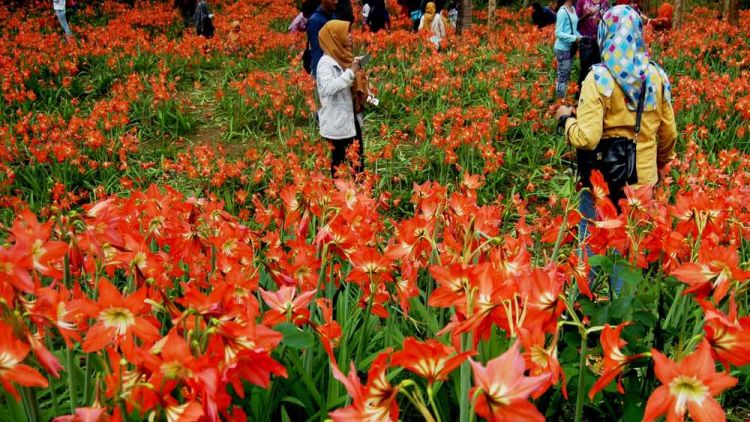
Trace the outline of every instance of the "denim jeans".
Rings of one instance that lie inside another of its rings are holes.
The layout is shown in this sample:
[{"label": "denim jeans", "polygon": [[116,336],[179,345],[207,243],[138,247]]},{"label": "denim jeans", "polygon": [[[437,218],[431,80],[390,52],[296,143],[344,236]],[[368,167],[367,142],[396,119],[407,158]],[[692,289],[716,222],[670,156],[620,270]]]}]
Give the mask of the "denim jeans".
[{"label": "denim jeans", "polygon": [[564,98],[567,91],[567,86],[569,81],[572,68],[572,58],[571,51],[555,50],[555,56],[557,60],[557,66],[556,91],[556,98]]},{"label": "denim jeans", "polygon": [[55,13],[61,26],[64,31],[66,36],[68,36],[72,35],[72,32],[67,22],[66,15],[66,11],[64,10],[55,10]]},{"label": "denim jeans", "polygon": [[[579,238],[582,243],[586,242],[588,235],[588,219],[596,219],[596,214],[594,198],[589,191],[585,190],[580,192],[580,197],[579,210],[583,217],[579,223]],[[610,291],[619,295],[623,285],[623,281],[619,275],[620,270],[620,266],[615,264],[609,279]],[[589,273],[589,286],[592,291],[596,288],[594,284],[598,273],[592,268]],[[584,250],[579,250],[579,258],[582,258],[584,254],[588,257],[595,255],[592,250],[587,244]],[[615,251],[613,252],[617,255],[620,255]]]}]

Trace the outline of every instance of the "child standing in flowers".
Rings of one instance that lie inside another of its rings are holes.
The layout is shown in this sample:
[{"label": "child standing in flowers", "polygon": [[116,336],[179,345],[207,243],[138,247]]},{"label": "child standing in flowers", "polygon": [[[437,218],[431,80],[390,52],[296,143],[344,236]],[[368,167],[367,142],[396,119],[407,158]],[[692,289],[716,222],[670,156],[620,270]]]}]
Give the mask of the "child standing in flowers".
[{"label": "child standing in flowers", "polygon": [[[675,118],[671,102],[670,84],[667,75],[663,69],[650,61],[643,38],[643,24],[639,13],[629,6],[616,6],[608,11],[603,17],[598,30],[599,45],[602,52],[602,64],[594,65],[583,83],[577,113],[570,107],[562,106],[556,111],[568,142],[579,150],[594,150],[602,139],[623,137],[637,141],[636,166],[638,183],[632,188],[655,185],[660,179],[665,167],[672,159],[677,135]],[[579,236],[583,239],[587,238],[588,220],[597,219],[597,214],[605,218],[610,218],[618,212],[606,200],[606,190],[596,189],[596,198],[588,191],[581,191],[579,210],[584,217],[579,225]],[[637,107],[641,92],[645,89],[640,133],[635,132]],[[619,293],[623,282],[617,277],[615,268],[612,278],[614,292]],[[613,192],[609,197],[615,201],[623,196],[623,192]],[[592,186],[591,180],[581,180],[586,187]]]},{"label": "child standing in flowers", "polygon": [[331,173],[334,177],[336,168],[345,161],[347,147],[357,143],[359,160],[354,169],[359,173],[363,171],[363,147],[361,105],[367,96],[367,82],[360,68],[359,59],[353,56],[349,21],[331,20],[319,31],[319,42],[324,54],[318,63],[316,75],[317,89],[321,104],[319,113],[320,135],[331,143],[332,150]]},{"label": "child standing in flowers", "polygon": [[53,8],[60,24],[65,34],[66,38],[70,38],[72,36],[72,32],[68,24],[66,17],[66,0],[53,0]]},{"label": "child standing in flowers", "polygon": [[564,98],[567,91],[567,87],[572,68],[572,63],[576,48],[581,36],[577,30],[578,18],[575,8],[573,6],[573,0],[566,0],[558,9],[557,14],[555,31],[556,39],[554,46],[554,50],[557,61],[556,98]]}]

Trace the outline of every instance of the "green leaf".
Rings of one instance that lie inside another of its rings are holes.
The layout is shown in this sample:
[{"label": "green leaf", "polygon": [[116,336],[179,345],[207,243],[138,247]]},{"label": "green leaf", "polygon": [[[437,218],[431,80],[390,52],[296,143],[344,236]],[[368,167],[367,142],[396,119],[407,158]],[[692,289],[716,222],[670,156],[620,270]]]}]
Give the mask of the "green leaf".
[{"label": "green leaf", "polygon": [[625,317],[631,309],[631,305],[633,301],[634,297],[632,296],[620,296],[613,301],[609,307],[609,312],[610,316],[614,318],[621,319]]},{"label": "green leaf", "polygon": [[313,334],[302,330],[290,323],[282,323],[274,327],[274,330],[279,332],[284,336],[281,343],[292,349],[302,349],[312,347],[314,344],[315,338]]}]

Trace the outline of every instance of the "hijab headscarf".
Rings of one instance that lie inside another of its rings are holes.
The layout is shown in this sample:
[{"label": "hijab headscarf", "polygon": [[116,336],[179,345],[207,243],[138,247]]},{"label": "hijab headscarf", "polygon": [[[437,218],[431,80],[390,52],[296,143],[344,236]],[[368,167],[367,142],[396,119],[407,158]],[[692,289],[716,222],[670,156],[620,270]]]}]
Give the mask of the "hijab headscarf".
[{"label": "hijab headscarf", "polygon": [[435,18],[436,10],[436,6],[434,2],[428,2],[425,7],[424,20],[424,28],[432,28],[433,19]]},{"label": "hijab headscarf", "polygon": [[[351,69],[354,59],[353,53],[351,48],[346,46],[351,23],[347,21],[335,20],[330,20],[321,29],[318,36],[320,46],[324,53],[332,58],[344,69]],[[355,113],[361,112],[369,91],[367,78],[365,72],[361,70],[355,74],[355,79],[352,89]]]},{"label": "hijab headscarf", "polygon": [[654,83],[660,75],[664,88],[665,99],[671,100],[667,75],[658,65],[649,66],[650,62],[643,37],[643,25],[640,15],[631,6],[614,6],[605,13],[600,22],[598,30],[598,40],[601,53],[602,63],[593,67],[594,75],[598,90],[605,96],[610,96],[615,84],[622,89],[626,96],[628,109],[633,111],[637,110],[638,101],[642,88],[646,84],[648,88],[644,102],[644,110],[648,111],[656,109],[656,88]]},{"label": "hijab headscarf", "polygon": [[353,54],[351,48],[346,47],[350,26],[350,22],[339,20],[329,20],[320,31],[318,36],[320,46],[324,53],[334,59],[342,68],[347,69],[352,67],[353,61]]}]

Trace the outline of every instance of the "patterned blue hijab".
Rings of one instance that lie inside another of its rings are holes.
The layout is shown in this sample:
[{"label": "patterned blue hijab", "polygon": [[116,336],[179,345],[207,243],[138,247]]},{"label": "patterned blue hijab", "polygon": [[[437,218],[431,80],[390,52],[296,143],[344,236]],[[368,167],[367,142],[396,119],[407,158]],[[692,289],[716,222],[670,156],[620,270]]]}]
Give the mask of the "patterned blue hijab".
[{"label": "patterned blue hijab", "polygon": [[598,40],[601,53],[602,63],[593,67],[594,75],[598,90],[606,96],[610,96],[616,83],[625,93],[628,108],[633,111],[637,110],[638,99],[645,81],[648,89],[644,103],[644,111],[657,109],[655,84],[660,78],[664,88],[664,96],[667,101],[671,101],[671,91],[666,73],[657,65],[648,66],[650,62],[643,37],[643,24],[639,13],[628,5],[620,5],[609,9],[601,19],[598,29]]}]

